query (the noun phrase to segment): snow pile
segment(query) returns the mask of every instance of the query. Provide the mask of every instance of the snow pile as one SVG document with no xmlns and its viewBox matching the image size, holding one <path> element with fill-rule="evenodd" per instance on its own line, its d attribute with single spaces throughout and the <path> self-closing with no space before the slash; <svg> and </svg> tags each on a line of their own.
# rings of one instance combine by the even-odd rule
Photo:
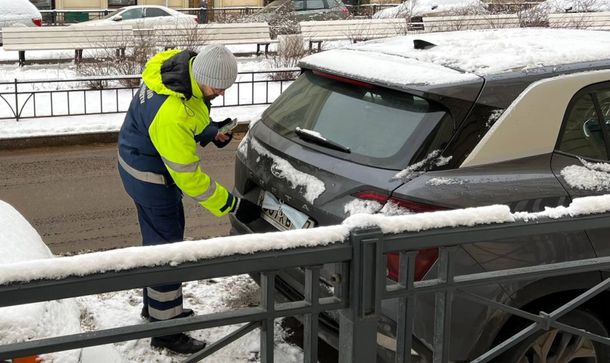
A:
<svg viewBox="0 0 610 363">
<path fill-rule="evenodd" d="M 74 299 L 64 299 L 44 302 L 4 307 L 0 308 L 0 344 L 6 344 L 27 341 L 33 339 L 80 333 L 80 311 Z M 24 263 L 33 259 L 39 259 L 36 261 L 57 261 L 34 228 L 25 220 L 21 214 L 8 204 L 0 200 L 0 265 L 6 265 Z M 80 362 L 80 350 L 66 351 L 43 355 L 44 360 L 50 362 L 75 363 Z M 113 363 L 110 358 L 106 363 Z"/>
<path fill-rule="evenodd" d="M 33 26 L 32 19 L 34 18 L 41 19 L 41 14 L 37 8 L 28 0 L 0 0 L 0 23 L 6 26 L 13 25 L 9 22 L 18 20 L 23 21 L 24 25 L 29 25 Z M 5 25 L 4 22 L 8 22 L 10 23 Z"/>
<path fill-rule="evenodd" d="M 354 229 L 375 226 L 379 227 L 383 233 L 417 232 L 431 229 L 448 227 L 469 226 L 484 224 L 502 223 L 515 221 L 508 206 L 502 205 L 492 205 L 492 206 L 435 212 L 429 213 L 422 213 L 399 216 L 367 215 L 357 215 L 347 218 L 343 224 L 349 226 Z"/>
<path fill-rule="evenodd" d="M 407 0 L 395 7 L 384 9 L 375 13 L 372 17 L 376 19 L 385 18 L 414 17 L 450 15 L 460 15 L 483 14 L 487 12 L 485 4 L 478 0 Z"/>
<path fill-rule="evenodd" d="M 606 163 L 590 163 L 583 159 L 579 159 L 583 166 L 573 165 L 568 166 L 562 169 L 560 173 L 568 185 L 574 188 L 584 190 L 601 191 L 610 190 L 610 164 Z"/>
<path fill-rule="evenodd" d="M 252 138 L 250 142 L 252 147 L 258 154 L 272 159 L 273 163 L 270 170 L 273 175 L 278 178 L 287 180 L 292 188 L 303 187 L 305 190 L 304 197 L 311 205 L 325 190 L 325 186 L 323 182 L 314 176 L 302 172 L 293 167 L 288 161 L 272 153 L 264 147 L 256 140 Z"/>
<path fill-rule="evenodd" d="M 348 203 L 344 207 L 344 213 L 348 216 L 359 214 L 374 214 L 378 212 L 382 209 L 383 205 L 379 202 L 372 200 L 354 199 Z"/>
<path fill-rule="evenodd" d="M 541 218 L 549 218 L 556 219 L 566 217 L 572 217 L 582 215 L 587 215 L 610 212 L 610 195 L 606 195 L 585 197 L 574 199 L 567 208 L 562 206 L 551 208 L 546 207 L 544 212 L 532 213 L 518 212 L 513 214 L 516 219 L 527 221 L 535 220 Z"/>
</svg>

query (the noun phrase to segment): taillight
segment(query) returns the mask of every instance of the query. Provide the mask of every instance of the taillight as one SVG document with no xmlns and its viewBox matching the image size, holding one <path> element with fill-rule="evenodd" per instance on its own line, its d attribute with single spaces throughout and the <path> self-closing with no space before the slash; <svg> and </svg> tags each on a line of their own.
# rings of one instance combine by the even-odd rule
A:
<svg viewBox="0 0 610 363">
<path fill-rule="evenodd" d="M 413 201 L 405 199 L 394 198 L 374 191 L 362 191 L 354 194 L 354 196 L 360 199 L 377 201 L 382 204 L 391 203 L 403 208 L 407 209 L 415 213 L 430 212 L 434 211 L 445 210 L 446 208 L 428 204 Z M 415 259 L 415 281 L 421 280 L 429 270 L 438 258 L 439 252 L 439 248 L 431 248 L 429 249 L 419 250 Z M 387 254 L 387 263 L 388 277 L 397 282 L 399 278 L 399 253 L 395 252 Z"/>
<path fill-rule="evenodd" d="M 194 20 L 196 24 L 199 24 L 200 22 L 198 17 L 195 17 Z"/>
<path fill-rule="evenodd" d="M 439 252 L 439 248 L 431 248 L 418 251 L 415 260 L 415 269 L 414 280 L 417 281 L 421 280 L 429 270 L 438 258 Z M 399 261 L 399 253 L 389 253 L 387 256 L 387 261 L 388 277 L 394 281 L 398 281 L 400 268 Z"/>
<path fill-rule="evenodd" d="M 29 357 L 14 358 L 12 359 L 12 363 L 37 363 L 41 362 L 41 358 L 38 356 L 27 356 Z"/>
<path fill-rule="evenodd" d="M 349 9 L 348 11 L 347 7 L 343 7 L 339 10 L 342 10 L 340 11 L 347 15 L 349 15 Z"/>
<path fill-rule="evenodd" d="M 364 82 L 332 74 L 318 71 L 313 71 L 314 74 L 322 77 L 335 80 L 340 82 L 349 84 L 364 88 L 371 89 L 375 88 L 375 86 L 369 83 Z"/>
<path fill-rule="evenodd" d="M 42 26 L 42 19 L 40 18 L 33 18 L 32 21 L 35 26 Z"/>
</svg>

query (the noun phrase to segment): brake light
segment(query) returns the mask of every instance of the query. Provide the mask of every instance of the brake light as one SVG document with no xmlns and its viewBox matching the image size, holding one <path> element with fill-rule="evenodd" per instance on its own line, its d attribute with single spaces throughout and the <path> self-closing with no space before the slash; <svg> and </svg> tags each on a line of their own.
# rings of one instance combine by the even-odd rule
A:
<svg viewBox="0 0 610 363">
<path fill-rule="evenodd" d="M 405 199 L 394 198 L 374 191 L 362 191 L 354 194 L 354 196 L 360 199 L 377 201 L 381 204 L 392 203 L 400 207 L 408 209 L 415 213 L 429 212 L 447 209 L 442 207 L 413 201 Z M 415 281 L 421 280 L 429 270 L 438 258 L 439 252 L 439 248 L 431 248 L 418 251 L 415 260 Z M 387 276 L 394 281 L 398 281 L 399 277 L 400 260 L 399 253 L 395 252 L 387 254 Z"/>
<path fill-rule="evenodd" d="M 40 357 L 38 356 L 27 356 L 29 357 L 14 358 L 12 359 L 12 363 L 38 363 L 42 361 Z"/>
<path fill-rule="evenodd" d="M 415 275 L 414 277 L 415 281 L 420 281 L 438 258 L 439 252 L 439 248 L 431 248 L 418 251 L 415 260 Z M 389 253 L 387 256 L 388 277 L 395 281 L 399 281 L 399 266 L 400 259 L 398 253 Z"/>
<path fill-rule="evenodd" d="M 326 78 L 335 80 L 340 82 L 349 84 L 364 88 L 371 89 L 375 88 L 375 86 L 369 83 L 364 82 L 336 75 L 318 71 L 313 71 L 314 74 L 318 76 Z"/>
<path fill-rule="evenodd" d="M 198 17 L 195 17 L 194 20 L 196 24 L 199 24 L 200 22 Z"/>
<path fill-rule="evenodd" d="M 32 21 L 35 26 L 42 26 L 42 19 L 40 18 L 33 18 Z"/>
<path fill-rule="evenodd" d="M 340 11 L 347 15 L 349 15 L 349 11 L 347 7 L 343 7 L 339 10 L 342 10 Z"/>
</svg>

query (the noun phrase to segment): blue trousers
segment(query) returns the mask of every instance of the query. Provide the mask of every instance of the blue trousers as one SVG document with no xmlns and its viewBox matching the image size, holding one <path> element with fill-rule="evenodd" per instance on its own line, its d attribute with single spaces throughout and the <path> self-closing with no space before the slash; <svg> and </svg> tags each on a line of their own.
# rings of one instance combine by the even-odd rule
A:
<svg viewBox="0 0 610 363">
<path fill-rule="evenodd" d="M 151 208 L 142 206 L 136 202 L 136 206 L 143 245 L 148 246 L 183 241 L 184 239 L 185 222 L 184 211 L 182 200 L 179 203 L 168 207 L 159 207 Z M 143 297 L 144 309 L 147 309 L 151 321 L 166 320 L 174 318 L 180 315 L 183 311 L 182 283 L 178 282 L 173 284 L 152 286 L 144 288 Z"/>
</svg>

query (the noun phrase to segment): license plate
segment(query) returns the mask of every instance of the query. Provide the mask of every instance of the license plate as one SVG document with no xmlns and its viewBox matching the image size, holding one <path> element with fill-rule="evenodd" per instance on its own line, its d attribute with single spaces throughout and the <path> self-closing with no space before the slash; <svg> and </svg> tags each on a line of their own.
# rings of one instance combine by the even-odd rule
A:
<svg viewBox="0 0 610 363">
<path fill-rule="evenodd" d="M 305 214 L 283 203 L 270 193 L 269 192 L 265 192 L 261 199 L 262 211 L 262 218 L 278 229 L 283 230 L 314 228 L 315 222 Z"/>
</svg>

